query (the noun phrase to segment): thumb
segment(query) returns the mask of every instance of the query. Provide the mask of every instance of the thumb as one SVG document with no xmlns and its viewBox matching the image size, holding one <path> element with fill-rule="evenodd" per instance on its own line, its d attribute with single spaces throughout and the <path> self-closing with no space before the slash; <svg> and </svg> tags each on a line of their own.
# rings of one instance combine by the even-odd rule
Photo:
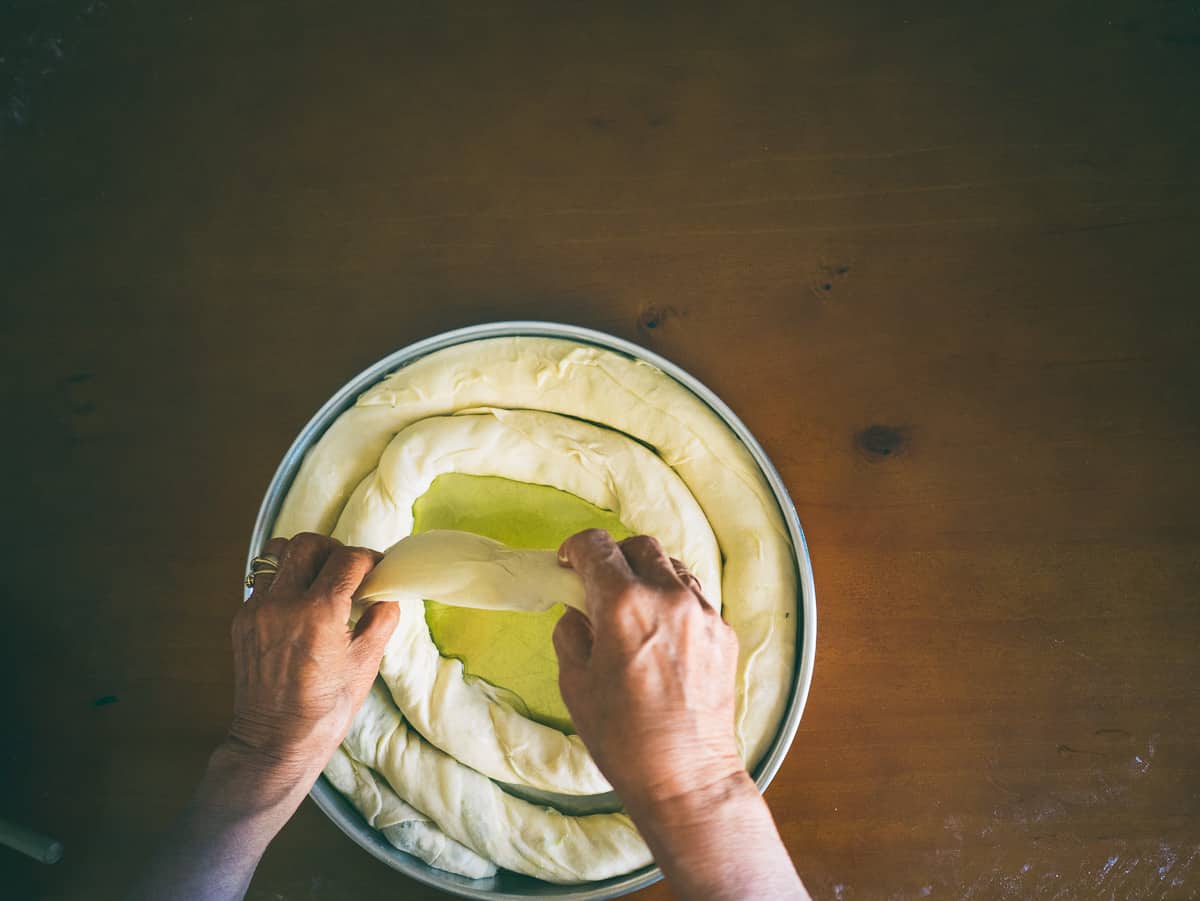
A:
<svg viewBox="0 0 1200 901">
<path fill-rule="evenodd" d="M 593 634 L 591 625 L 587 618 L 574 608 L 568 608 L 559 620 L 553 632 L 553 641 L 560 665 L 560 672 L 585 668 L 590 660 L 593 641 Z"/>
<path fill-rule="evenodd" d="M 367 606 L 358 620 L 351 639 L 350 651 L 355 660 L 356 664 L 373 672 L 377 670 L 386 645 L 398 624 L 400 615 L 398 603 L 381 601 Z"/>
</svg>

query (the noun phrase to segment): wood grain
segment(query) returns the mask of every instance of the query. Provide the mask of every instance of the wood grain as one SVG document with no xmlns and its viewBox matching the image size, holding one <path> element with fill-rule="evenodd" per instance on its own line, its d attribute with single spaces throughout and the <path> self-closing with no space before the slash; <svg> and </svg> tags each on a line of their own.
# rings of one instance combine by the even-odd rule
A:
<svg viewBox="0 0 1200 901">
<path fill-rule="evenodd" d="M 526 317 L 576 322 L 636 340 L 695 372 L 741 415 L 781 468 L 808 534 L 817 575 L 820 633 L 812 696 L 792 752 L 767 797 L 813 893 L 826 898 L 1193 897 L 1200 893 L 1200 483 L 1200 312 L 1200 31 L 1191 2 L 828 4 L 300 3 L 18 4 L 4 40 L 8 111 L 0 137 L 0 397 L 4 402 L 3 697 L 0 815 L 63 839 L 66 858 L 47 868 L 0 851 L 0 881 L 16 897 L 117 897 L 189 790 L 230 712 L 228 628 L 253 515 L 271 472 L 302 423 L 349 375 L 411 341 L 464 323 Z M 256 900 L 434 897 L 366 856 L 307 803 L 268 852 L 250 893 Z"/>
</svg>

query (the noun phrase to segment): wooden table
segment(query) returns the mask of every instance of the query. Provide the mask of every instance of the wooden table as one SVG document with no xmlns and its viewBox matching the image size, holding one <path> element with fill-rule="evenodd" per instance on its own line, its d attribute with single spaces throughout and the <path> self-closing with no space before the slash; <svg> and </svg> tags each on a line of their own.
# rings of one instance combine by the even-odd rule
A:
<svg viewBox="0 0 1200 901">
<path fill-rule="evenodd" d="M 61 837 L 67 857 L 49 868 L 0 851 L 5 897 L 117 897 L 189 791 L 230 710 L 229 618 L 239 601 L 245 543 L 263 488 L 297 429 L 343 380 L 388 352 L 441 330 L 491 319 L 538 318 L 575 322 L 638 341 L 696 374 L 742 415 L 784 473 L 811 543 L 821 612 L 816 676 L 799 735 L 768 799 L 811 890 L 821 898 L 1192 897 L 1200 894 L 1200 478 L 1200 215 L 1200 22 L 1190 1 L 970 4 L 655 4 L 307 2 L 62 3 L 4 12 L 5 117 L 0 148 L 0 241 L 5 623 L 0 814 Z M 256 899 L 424 898 L 434 894 L 374 862 L 307 803 L 268 852 L 250 893 Z"/>
</svg>

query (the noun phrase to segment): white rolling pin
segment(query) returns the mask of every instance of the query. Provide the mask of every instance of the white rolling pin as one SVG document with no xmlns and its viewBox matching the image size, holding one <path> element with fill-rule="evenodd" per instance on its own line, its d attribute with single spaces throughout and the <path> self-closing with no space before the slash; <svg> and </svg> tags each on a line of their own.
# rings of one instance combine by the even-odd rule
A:
<svg viewBox="0 0 1200 901">
<path fill-rule="evenodd" d="M 50 837 L 6 820 L 0 819 L 0 843 L 24 854 L 44 864 L 54 864 L 62 858 L 64 849 L 62 843 Z"/>
</svg>

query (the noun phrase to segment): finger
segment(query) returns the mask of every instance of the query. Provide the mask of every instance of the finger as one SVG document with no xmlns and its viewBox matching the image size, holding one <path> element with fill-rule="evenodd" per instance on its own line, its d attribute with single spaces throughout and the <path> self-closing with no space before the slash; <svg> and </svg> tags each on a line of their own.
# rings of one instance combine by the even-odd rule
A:
<svg viewBox="0 0 1200 901">
<path fill-rule="evenodd" d="M 578 572 L 584 584 L 588 610 L 599 613 L 608 601 L 619 596 L 636 580 L 625 556 L 607 531 L 596 529 L 589 529 L 573 535 L 564 542 L 558 551 L 558 561 Z"/>
<path fill-rule="evenodd" d="M 299 599 L 312 584 L 332 550 L 341 546 L 339 542 L 326 536 L 306 532 L 297 534 L 288 543 L 281 558 L 280 569 L 272 584 L 271 597 L 281 597 L 288 600 Z"/>
<path fill-rule="evenodd" d="M 704 595 L 700 581 L 681 561 L 672 557 L 670 561 L 679 579 L 696 597 L 703 606 L 711 610 L 716 610 Z"/>
<path fill-rule="evenodd" d="M 349 618 L 352 598 L 365 578 L 383 556 L 375 551 L 359 547 L 338 546 L 330 552 L 308 593 L 317 603 L 330 605 L 332 613 L 344 622 Z"/>
<path fill-rule="evenodd" d="M 561 671 L 565 669 L 576 669 L 586 666 L 590 658 L 594 637 L 590 623 L 584 615 L 572 608 L 568 608 L 560 618 L 553 632 L 553 641 Z"/>
<path fill-rule="evenodd" d="M 659 587 L 670 588 L 679 588 L 683 585 L 671 560 L 656 538 L 646 535 L 639 535 L 623 540 L 619 546 L 627 559 L 633 572 L 645 583 Z"/>
<path fill-rule="evenodd" d="M 266 571 L 255 574 L 251 594 L 245 603 L 253 603 L 267 593 L 275 579 L 278 570 L 271 572 Z M 270 539 L 261 552 L 262 556 L 270 555 L 280 560 L 288 543 L 286 539 L 278 537 Z"/>
<path fill-rule="evenodd" d="M 357 622 L 351 640 L 350 651 L 357 664 L 364 672 L 373 674 L 378 670 L 383 653 L 388 641 L 394 632 L 400 617 L 399 605 L 394 602 L 379 601 L 367 606 Z"/>
<path fill-rule="evenodd" d="M 697 593 L 701 592 L 701 584 L 697 577 L 677 558 L 671 557 L 670 563 L 676 575 L 680 581 Z"/>
</svg>

